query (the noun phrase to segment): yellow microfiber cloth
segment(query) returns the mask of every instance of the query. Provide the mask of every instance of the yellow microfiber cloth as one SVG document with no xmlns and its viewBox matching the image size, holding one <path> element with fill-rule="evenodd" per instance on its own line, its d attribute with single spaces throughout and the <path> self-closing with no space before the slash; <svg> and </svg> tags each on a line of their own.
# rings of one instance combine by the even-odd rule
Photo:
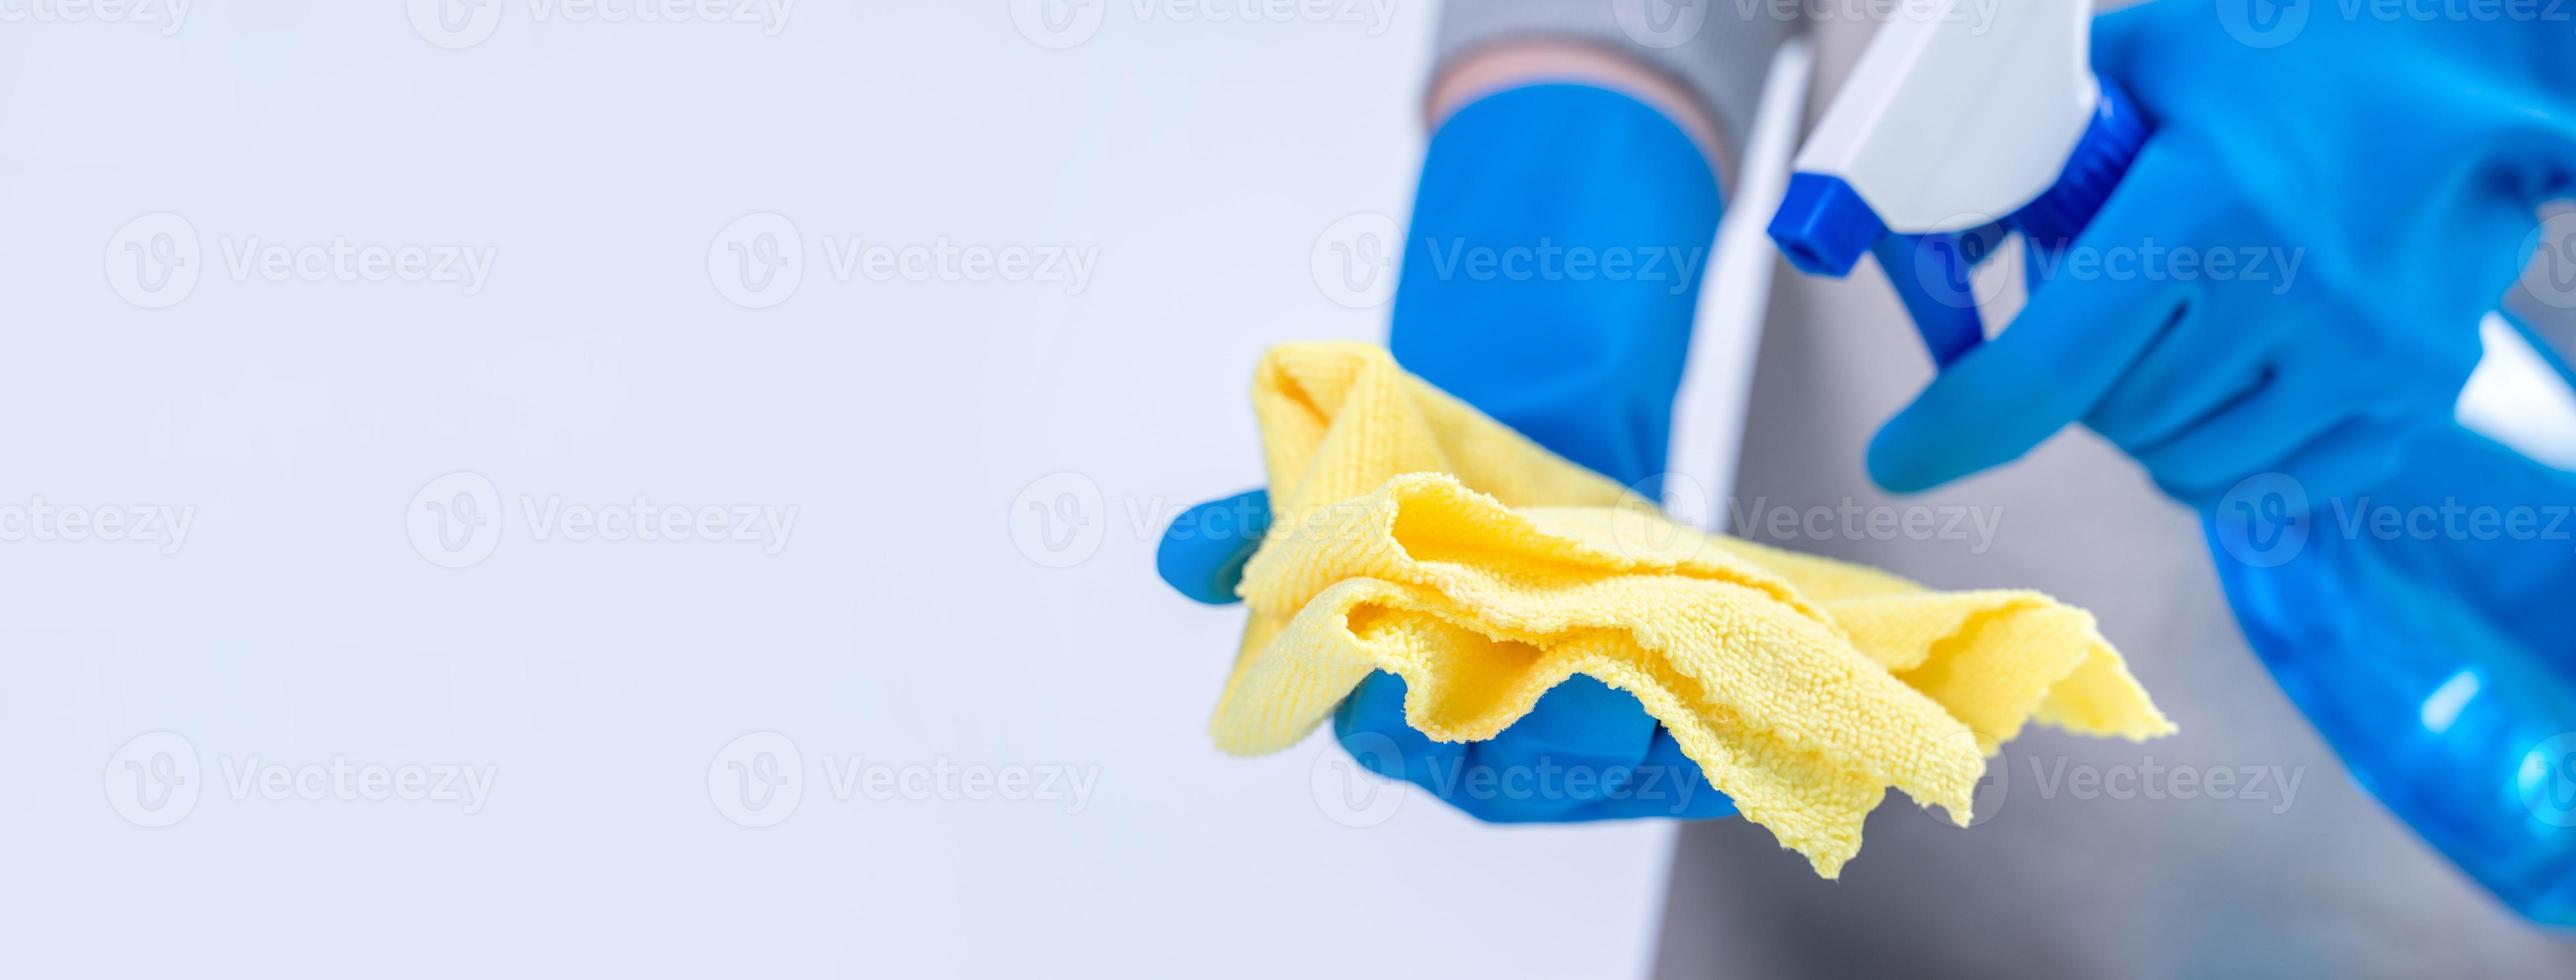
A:
<svg viewBox="0 0 2576 980">
<path fill-rule="evenodd" d="M 2033 719 L 2076 733 L 2142 739 L 2174 731 L 2085 612 L 2031 591 L 1936 592 L 1884 572 L 1699 532 L 1666 520 L 1645 499 L 1550 452 L 1401 369 L 1377 346 L 1333 342 L 1281 345 L 1261 361 L 1253 389 L 1276 521 L 1239 585 L 1252 618 L 1211 727 L 1220 748 L 1240 755 L 1281 751 L 1299 741 L 1372 671 L 1388 670 L 1407 681 L 1406 721 L 1443 742 L 1491 739 L 1528 712 L 1544 692 L 1578 672 L 1633 694 L 1740 810 L 1830 878 L 1859 850 L 1863 820 L 1892 785 L 1964 826 L 1985 761 Z"/>
</svg>

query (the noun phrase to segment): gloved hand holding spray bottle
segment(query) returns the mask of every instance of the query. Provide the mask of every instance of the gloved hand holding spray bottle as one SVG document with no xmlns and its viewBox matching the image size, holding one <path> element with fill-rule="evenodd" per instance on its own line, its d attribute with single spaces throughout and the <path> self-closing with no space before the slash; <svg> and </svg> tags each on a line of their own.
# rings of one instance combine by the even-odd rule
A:
<svg viewBox="0 0 2576 980">
<path fill-rule="evenodd" d="M 2329 501 L 2532 509 L 2576 503 L 2576 480 L 2457 427 L 2450 410 L 2477 356 L 2477 325 L 2519 271 L 2539 203 L 2566 192 L 2576 168 L 2576 63 L 2530 23 L 2383 21 L 2301 10 L 2295 20 L 2255 18 L 2242 0 L 2165 0 L 2094 22 L 2089 2 L 1938 0 L 1910 5 L 1883 28 L 1806 147 L 1771 234 L 1797 267 L 1839 277 L 1874 253 L 1943 371 L 1872 443 L 1872 476 L 1894 491 L 1924 489 L 2016 458 L 2069 422 L 2082 421 L 2140 460 L 2165 491 L 2200 510 L 2228 597 L 2254 649 L 2365 786 L 2460 867 L 2533 920 L 2576 925 L 2576 693 L 2576 640 L 2563 611 L 2576 571 L 2563 543 L 2441 535 L 2394 540 L 2357 532 Z M 1989 345 L 1968 273 L 2015 232 L 2026 241 L 2034 291 L 2011 329 Z M 2196 249 L 2193 269 L 2141 267 L 2161 235 L 2168 250 Z M 2231 256 L 2225 273 L 2198 260 L 2235 247 L 2275 261 L 2260 275 Z M 2324 89 L 2370 110 L 2327 116 L 2300 93 Z"/>
</svg>

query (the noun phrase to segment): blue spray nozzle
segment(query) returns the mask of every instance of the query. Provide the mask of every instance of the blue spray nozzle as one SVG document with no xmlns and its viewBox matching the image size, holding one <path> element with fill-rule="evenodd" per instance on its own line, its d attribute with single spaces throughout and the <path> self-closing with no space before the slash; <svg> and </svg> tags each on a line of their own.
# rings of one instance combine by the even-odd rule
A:
<svg viewBox="0 0 2576 980">
<path fill-rule="evenodd" d="M 1849 274 L 1860 259 L 1885 237 L 1889 230 L 1875 210 L 1841 177 L 1808 172 L 1793 173 L 1768 232 L 1794 267 L 1807 274 L 1840 278 Z"/>
<path fill-rule="evenodd" d="M 1984 341 L 1984 330 L 1966 277 L 2001 245 L 2005 232 L 2018 232 L 2038 250 L 2053 251 L 2066 247 L 2102 209 L 2145 144 L 2152 128 L 2128 95 L 2115 84 L 2102 81 L 2096 110 L 2052 184 L 2003 220 L 1958 232 L 1896 234 L 1847 179 L 1827 173 L 1799 172 L 1792 176 L 1768 232 L 1792 265 L 1804 273 L 1839 278 L 1849 274 L 1864 254 L 1876 254 L 1939 364 L 1946 366 Z"/>
</svg>

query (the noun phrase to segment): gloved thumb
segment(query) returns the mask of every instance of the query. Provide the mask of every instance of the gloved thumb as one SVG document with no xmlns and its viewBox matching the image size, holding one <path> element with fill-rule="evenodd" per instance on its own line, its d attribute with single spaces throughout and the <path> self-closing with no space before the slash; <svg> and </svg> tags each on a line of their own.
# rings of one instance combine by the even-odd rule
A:
<svg viewBox="0 0 2576 980">
<path fill-rule="evenodd" d="M 1182 595 L 1205 604 L 1222 605 L 1240 601 L 1235 593 L 1246 564 L 1261 543 L 1273 519 L 1265 490 L 1258 489 L 1199 504 L 1177 516 L 1164 532 L 1155 557 L 1159 576 Z"/>
</svg>

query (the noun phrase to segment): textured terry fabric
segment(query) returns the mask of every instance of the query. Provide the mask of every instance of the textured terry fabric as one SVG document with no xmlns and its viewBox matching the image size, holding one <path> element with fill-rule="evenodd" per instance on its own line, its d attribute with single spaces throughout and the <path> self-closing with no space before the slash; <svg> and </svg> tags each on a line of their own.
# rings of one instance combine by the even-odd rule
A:
<svg viewBox="0 0 2576 980">
<path fill-rule="evenodd" d="M 2173 730 L 2084 612 L 2026 590 L 1941 593 L 1875 570 L 1700 533 L 1668 521 L 1622 487 L 1560 458 L 1398 368 L 1384 350 L 1351 342 L 1283 345 L 1264 357 L 1253 390 L 1278 520 L 1241 582 L 1252 619 L 1211 728 L 1221 748 L 1244 755 L 1280 751 L 1298 742 L 1371 672 L 1386 669 L 1407 681 L 1407 722 L 1447 742 L 1492 738 L 1526 713 L 1547 690 L 1578 672 L 1635 695 L 1740 810 L 1831 878 L 1859 851 L 1862 821 L 1892 786 L 1964 824 L 1987 757 L 2032 719 L 2077 733 L 2144 739 Z"/>
</svg>

